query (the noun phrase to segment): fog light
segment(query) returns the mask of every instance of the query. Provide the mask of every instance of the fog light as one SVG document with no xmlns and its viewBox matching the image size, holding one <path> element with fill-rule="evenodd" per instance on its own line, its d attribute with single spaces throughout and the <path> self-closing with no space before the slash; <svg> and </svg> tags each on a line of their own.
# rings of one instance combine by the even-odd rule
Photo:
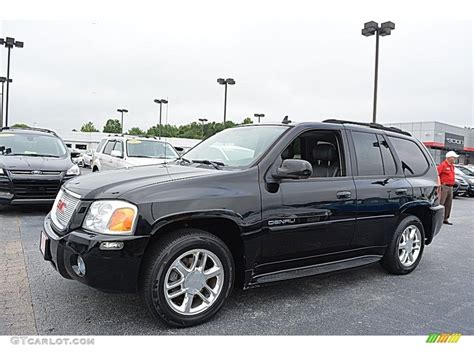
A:
<svg viewBox="0 0 474 355">
<path fill-rule="evenodd" d="M 77 255 L 76 264 L 71 266 L 73 270 L 78 276 L 82 277 L 85 276 L 86 270 L 85 262 L 84 261 L 80 255 Z"/>
<path fill-rule="evenodd" d="M 120 250 L 123 248 L 124 244 L 123 242 L 102 242 L 99 247 L 100 250 Z"/>
</svg>

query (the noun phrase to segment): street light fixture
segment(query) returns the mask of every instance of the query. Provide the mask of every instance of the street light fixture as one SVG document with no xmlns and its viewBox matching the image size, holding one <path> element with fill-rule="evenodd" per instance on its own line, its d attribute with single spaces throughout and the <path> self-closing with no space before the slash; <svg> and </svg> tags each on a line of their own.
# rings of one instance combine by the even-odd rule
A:
<svg viewBox="0 0 474 355">
<path fill-rule="evenodd" d="M 260 123 L 260 119 L 266 116 L 264 115 L 266 114 L 261 114 L 255 113 L 254 116 L 258 118 L 258 123 Z"/>
<path fill-rule="evenodd" d="M 128 110 L 126 109 L 117 109 L 117 111 L 121 113 L 121 131 L 123 135 L 124 132 L 123 117 L 124 113 L 128 113 Z"/>
<path fill-rule="evenodd" d="M 1 99 L 0 104 L 1 102 L 0 115 L 0 128 L 3 127 L 3 111 L 4 107 L 3 103 L 4 99 L 4 84 L 7 80 L 8 79 L 5 77 L 0 77 L 1 89 Z M 8 80 L 11 84 L 12 80 L 12 79 L 11 79 Z"/>
<path fill-rule="evenodd" d="M 209 121 L 205 118 L 200 118 L 198 119 L 201 123 L 202 127 L 202 135 L 204 138 L 204 126 L 205 122 Z"/>
<path fill-rule="evenodd" d="M 224 85 L 225 87 L 224 109 L 224 129 L 225 127 L 226 119 L 226 115 L 227 97 L 227 86 L 230 85 L 235 85 L 235 80 L 231 78 L 224 79 L 222 78 L 218 78 L 217 81 L 220 85 Z"/>
<path fill-rule="evenodd" d="M 393 22 L 389 21 L 383 23 L 379 26 L 377 22 L 371 21 L 364 24 L 364 27 L 361 31 L 362 35 L 367 37 L 371 36 L 375 34 L 376 36 L 375 66 L 374 89 L 373 115 L 372 123 L 376 123 L 376 112 L 377 96 L 378 74 L 378 68 L 379 46 L 379 36 L 387 36 L 391 34 L 391 31 L 395 29 L 395 25 Z"/>
<path fill-rule="evenodd" d="M 160 105 L 159 126 L 159 138 L 161 141 L 162 129 L 162 105 L 164 104 L 168 104 L 168 100 L 162 99 L 155 99 L 154 102 Z"/>
<path fill-rule="evenodd" d="M 7 61 L 7 77 L 6 84 L 7 82 L 6 89 L 6 96 L 5 119 L 5 126 L 8 126 L 8 116 L 9 110 L 8 112 L 9 104 L 9 97 L 10 91 L 9 87 L 10 79 L 10 52 L 13 47 L 22 48 L 23 48 L 24 44 L 24 43 L 20 41 L 16 41 L 15 39 L 10 37 L 6 37 L 5 39 L 1 38 L 0 39 L 0 45 L 4 45 L 7 49 L 8 50 Z M 2 94 L 2 98 L 3 100 L 3 96 Z"/>
</svg>

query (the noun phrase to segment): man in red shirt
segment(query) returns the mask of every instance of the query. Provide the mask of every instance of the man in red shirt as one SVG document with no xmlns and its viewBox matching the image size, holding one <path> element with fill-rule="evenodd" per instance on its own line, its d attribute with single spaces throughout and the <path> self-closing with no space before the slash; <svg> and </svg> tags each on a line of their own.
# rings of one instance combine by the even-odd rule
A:
<svg viewBox="0 0 474 355">
<path fill-rule="evenodd" d="M 446 155 L 446 159 L 438 165 L 437 169 L 440 180 L 441 185 L 441 189 L 440 204 L 445 207 L 444 221 L 443 222 L 444 224 L 453 225 L 449 220 L 452 205 L 453 193 L 453 187 L 455 183 L 455 172 L 454 161 L 460 156 L 453 151 L 449 151 Z"/>
</svg>

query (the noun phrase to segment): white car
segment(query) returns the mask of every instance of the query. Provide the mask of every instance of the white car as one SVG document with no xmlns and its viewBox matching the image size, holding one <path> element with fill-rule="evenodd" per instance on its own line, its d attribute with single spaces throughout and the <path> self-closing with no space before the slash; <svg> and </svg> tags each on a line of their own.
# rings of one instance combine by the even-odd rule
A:
<svg viewBox="0 0 474 355">
<path fill-rule="evenodd" d="M 86 167 L 91 167 L 92 165 L 92 161 L 95 150 L 91 149 L 88 149 L 83 155 L 83 166 Z"/>
<path fill-rule="evenodd" d="M 171 144 L 154 138 L 148 138 L 128 136 L 109 136 L 101 141 L 93 156 L 91 168 L 93 172 L 136 166 L 159 164 L 165 163 L 177 159 L 179 155 Z"/>
</svg>

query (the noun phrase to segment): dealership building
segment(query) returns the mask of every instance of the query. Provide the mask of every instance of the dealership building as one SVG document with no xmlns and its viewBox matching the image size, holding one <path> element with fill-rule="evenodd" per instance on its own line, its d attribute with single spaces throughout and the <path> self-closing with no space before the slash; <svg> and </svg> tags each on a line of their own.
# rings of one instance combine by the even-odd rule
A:
<svg viewBox="0 0 474 355">
<path fill-rule="evenodd" d="M 384 125 L 395 127 L 411 133 L 415 137 L 421 141 L 430 151 L 437 164 L 443 161 L 447 152 L 454 149 L 460 156 L 458 160 L 460 164 L 474 164 L 474 128 L 464 128 L 436 121 L 429 121 L 427 122 L 395 123 L 389 123 Z"/>
</svg>

